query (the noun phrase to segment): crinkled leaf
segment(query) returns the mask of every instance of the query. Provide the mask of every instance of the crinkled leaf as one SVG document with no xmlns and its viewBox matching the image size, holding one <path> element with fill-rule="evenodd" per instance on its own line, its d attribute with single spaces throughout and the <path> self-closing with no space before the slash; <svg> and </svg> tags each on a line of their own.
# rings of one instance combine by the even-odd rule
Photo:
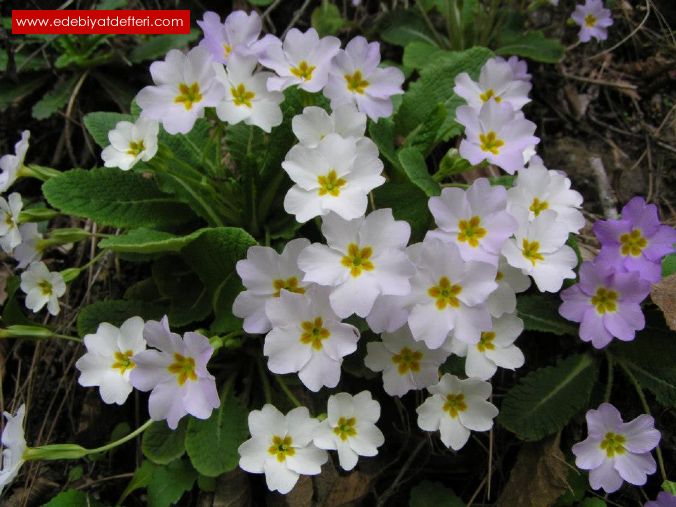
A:
<svg viewBox="0 0 676 507">
<path fill-rule="evenodd" d="M 114 236 L 110 236 L 101 240 L 98 245 L 101 248 L 108 249 L 117 252 L 145 253 L 145 254 L 165 252 L 178 252 L 184 247 L 208 229 L 200 229 L 190 234 L 181 236 L 166 232 L 141 227 L 137 229 L 133 229 L 124 234 Z"/>
<path fill-rule="evenodd" d="M 380 18 L 378 29 L 383 40 L 391 44 L 397 45 L 402 47 L 414 41 L 424 42 L 433 45 L 437 45 L 434 36 L 430 31 L 425 22 L 417 13 L 412 10 L 395 10 L 387 13 Z"/>
<path fill-rule="evenodd" d="M 340 11 L 336 5 L 327 2 L 323 2 L 320 6 L 314 9 L 311 16 L 311 24 L 313 28 L 315 28 L 321 37 L 329 35 L 335 35 L 342 29 L 346 22 L 342 17 Z"/>
<path fill-rule="evenodd" d="M 541 31 L 532 31 L 527 33 L 509 33 L 503 36 L 500 41 L 500 47 L 495 51 L 497 55 L 510 56 L 514 55 L 546 63 L 557 63 L 562 59 L 565 53 L 565 48 L 558 39 L 546 38 Z"/>
<path fill-rule="evenodd" d="M 83 119 L 84 124 L 87 130 L 97 144 L 102 148 L 107 147 L 110 143 L 108 137 L 108 132 L 114 129 L 118 122 L 123 121 L 134 121 L 131 115 L 111 112 L 93 112 L 85 115 Z"/>
</svg>

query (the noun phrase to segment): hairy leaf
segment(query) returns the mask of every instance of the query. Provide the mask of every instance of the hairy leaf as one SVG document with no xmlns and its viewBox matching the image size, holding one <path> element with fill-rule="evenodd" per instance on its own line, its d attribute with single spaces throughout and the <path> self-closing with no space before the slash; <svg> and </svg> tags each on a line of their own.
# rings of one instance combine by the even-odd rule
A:
<svg viewBox="0 0 676 507">
<path fill-rule="evenodd" d="M 437 45 L 434 37 L 422 18 L 413 10 L 395 10 L 387 13 L 381 17 L 378 27 L 382 39 L 388 43 L 401 46 L 405 46 L 414 41 L 424 42 L 433 45 Z"/>
</svg>

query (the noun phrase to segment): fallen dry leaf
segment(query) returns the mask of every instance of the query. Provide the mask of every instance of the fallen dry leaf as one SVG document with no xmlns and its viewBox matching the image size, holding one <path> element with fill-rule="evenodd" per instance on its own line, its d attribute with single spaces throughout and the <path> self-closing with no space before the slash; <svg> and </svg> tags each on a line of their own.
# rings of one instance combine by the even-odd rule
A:
<svg viewBox="0 0 676 507">
<path fill-rule="evenodd" d="M 249 507 L 251 504 L 251 491 L 249 477 L 239 468 L 238 468 L 219 477 L 216 482 L 216 487 L 213 496 L 212 507 Z"/>
<path fill-rule="evenodd" d="M 676 273 L 665 278 L 658 283 L 653 285 L 651 293 L 651 299 L 662 311 L 664 315 L 666 323 L 672 330 L 676 330 Z"/>
<path fill-rule="evenodd" d="M 311 507 L 313 504 L 313 498 L 314 492 L 312 478 L 306 475 L 301 475 L 298 481 L 290 493 L 286 495 L 282 495 L 278 493 L 268 493 L 266 505 L 268 507 Z"/>
</svg>

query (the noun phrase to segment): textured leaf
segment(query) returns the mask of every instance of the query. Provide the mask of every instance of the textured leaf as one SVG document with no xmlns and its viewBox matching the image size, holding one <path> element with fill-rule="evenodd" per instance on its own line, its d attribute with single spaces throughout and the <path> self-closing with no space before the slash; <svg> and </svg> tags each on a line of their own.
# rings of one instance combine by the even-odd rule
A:
<svg viewBox="0 0 676 507">
<path fill-rule="evenodd" d="M 198 38 L 200 34 L 200 30 L 194 29 L 188 34 L 155 35 L 148 37 L 147 42 L 136 45 L 128 57 L 132 63 L 139 63 L 144 61 L 163 58 L 169 50 L 176 48 L 182 48 L 187 46 Z"/>
<path fill-rule="evenodd" d="M 414 41 L 406 45 L 402 60 L 404 65 L 407 67 L 420 70 L 429 64 L 437 61 L 441 58 L 447 58 L 454 53 L 452 52 L 441 49 L 434 45 L 418 41 Z"/>
<path fill-rule="evenodd" d="M 404 11 L 399 10 L 390 12 L 382 16 L 378 27 L 381 36 L 383 40 L 391 44 L 402 46 L 402 47 L 414 41 L 424 42 L 433 45 L 437 45 L 434 37 L 426 25 L 423 19 L 415 12 L 411 10 Z"/>
<path fill-rule="evenodd" d="M 577 325 L 566 320 L 558 314 L 558 309 L 561 303 L 559 297 L 546 296 L 542 294 L 536 295 L 523 295 L 517 297 L 517 308 L 518 316 L 524 321 L 524 325 L 526 330 L 551 333 L 559 335 L 571 335 L 575 336 L 579 333 Z"/>
<path fill-rule="evenodd" d="M 541 31 L 533 31 L 526 33 L 512 33 L 502 37 L 500 47 L 495 51 L 497 55 L 510 56 L 514 55 L 546 63 L 557 63 L 562 59 L 565 53 L 565 48 L 559 40 L 545 37 Z"/>
<path fill-rule="evenodd" d="M 585 354 L 569 356 L 555 365 L 536 370 L 523 377 L 518 384 L 509 390 L 503 401 L 498 419 L 499 423 L 523 440 L 539 440 L 562 429 L 573 417 L 587 405 L 597 374 L 597 365 L 592 356 Z"/>
<path fill-rule="evenodd" d="M 484 63 L 493 54 L 490 50 L 480 47 L 475 47 L 467 50 L 452 53 L 452 57 L 442 59 L 425 67 L 421 72 L 420 78 L 410 86 L 395 117 L 396 132 L 400 134 L 407 135 L 419 126 L 427 121 L 441 103 L 446 109 L 447 117 L 439 132 L 438 139 L 446 140 L 461 132 L 461 128 L 455 121 L 455 109 L 465 101 L 453 93 L 454 82 L 456 75 L 462 72 L 468 72 L 471 76 L 476 77 Z"/>
<path fill-rule="evenodd" d="M 110 143 L 108 137 L 108 132 L 114 129 L 117 123 L 121 121 L 134 121 L 131 115 L 110 112 L 93 112 L 85 115 L 83 119 L 84 124 L 87 130 L 97 144 L 102 148 L 107 147 Z"/>
<path fill-rule="evenodd" d="M 148 507 L 167 507 L 178 502 L 187 491 L 191 490 L 197 478 L 197 473 L 186 460 L 176 460 L 168 465 L 157 467 L 153 474 L 147 489 L 148 491 Z"/>
<path fill-rule="evenodd" d="M 248 436 L 247 411 L 232 394 L 228 393 L 218 409 L 213 411 L 211 417 L 205 420 L 191 418 L 188 427 L 185 443 L 186 450 L 194 467 L 199 473 L 209 477 L 216 477 L 228 471 L 235 469 L 239 460 L 238 447 Z"/>
<path fill-rule="evenodd" d="M 411 490 L 409 503 L 409 507 L 464 507 L 465 503 L 450 489 L 442 485 L 441 483 L 424 480 L 417 485 Z"/>
<path fill-rule="evenodd" d="M 108 237 L 101 240 L 98 245 L 101 248 L 108 249 L 117 252 L 145 253 L 146 254 L 164 252 L 178 252 L 184 247 L 208 229 L 200 229 L 188 235 L 181 236 L 162 231 L 155 230 L 142 227 L 137 229 L 133 229 L 124 234 Z"/>
<path fill-rule="evenodd" d="M 143 433 L 142 442 L 142 450 L 145 457 L 157 464 L 163 465 L 168 464 L 182 456 L 185 451 L 185 439 L 188 418 L 182 418 L 176 430 L 171 430 L 164 421 L 155 422 Z"/>
<path fill-rule="evenodd" d="M 107 300 L 105 301 L 99 301 L 85 307 L 79 312 L 77 322 L 77 328 L 80 336 L 96 332 L 99 324 L 103 322 L 107 322 L 118 327 L 127 319 L 134 316 L 139 316 L 146 320 L 158 320 L 166 313 L 167 309 L 163 306 L 156 303 L 143 301 L 119 300 Z"/>
<path fill-rule="evenodd" d="M 39 101 L 35 103 L 32 109 L 32 117 L 38 120 L 43 120 L 49 118 L 66 104 L 69 98 L 78 77 L 74 76 L 70 78 L 58 81 L 52 89 L 46 93 Z"/>
<path fill-rule="evenodd" d="M 417 150 L 413 148 L 404 148 L 399 153 L 398 157 L 404 170 L 412 183 L 425 192 L 426 196 L 435 196 L 439 195 L 441 190 L 439 185 L 432 177 L 428 171 L 424 156 Z"/>
<path fill-rule="evenodd" d="M 45 182 L 41 188 L 49 204 L 66 214 L 93 219 L 101 224 L 124 228 L 147 227 L 163 229 L 183 224 L 195 218 L 189 208 L 172 197 L 161 192 L 154 181 L 137 173 L 98 168 L 87 171 L 78 169 L 70 170 Z"/>
</svg>

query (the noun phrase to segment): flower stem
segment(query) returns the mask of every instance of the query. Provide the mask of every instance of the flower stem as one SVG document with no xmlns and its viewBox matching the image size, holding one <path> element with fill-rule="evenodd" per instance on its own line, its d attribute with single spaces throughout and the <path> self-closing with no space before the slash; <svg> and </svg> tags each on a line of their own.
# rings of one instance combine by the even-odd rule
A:
<svg viewBox="0 0 676 507">
<path fill-rule="evenodd" d="M 261 358 L 260 356 L 256 356 L 256 362 L 261 379 L 266 403 L 272 403 L 271 386 Z"/>
<path fill-rule="evenodd" d="M 133 439 L 142 433 L 151 426 L 154 422 L 151 418 L 149 420 L 132 432 L 121 438 L 115 441 L 100 447 L 92 449 L 87 449 L 87 454 L 95 454 L 108 451 L 109 450 L 119 446 Z"/>
<path fill-rule="evenodd" d="M 607 363 L 608 373 L 606 387 L 604 393 L 604 402 L 609 402 L 611 396 L 613 384 L 614 374 L 614 363 L 612 355 L 606 351 L 605 355 Z"/>
<path fill-rule="evenodd" d="M 650 408 L 642 388 L 634 375 L 626 365 L 623 360 L 618 363 L 627 377 L 633 385 L 635 389 L 646 414 L 651 415 Z M 668 481 L 661 449 L 659 445 L 655 448 L 661 476 L 663 480 Z"/>
<path fill-rule="evenodd" d="M 290 401 L 297 407 L 301 407 L 303 406 L 295 395 L 291 391 L 285 382 L 280 375 L 275 375 L 275 379 L 282 390 Z"/>
</svg>

